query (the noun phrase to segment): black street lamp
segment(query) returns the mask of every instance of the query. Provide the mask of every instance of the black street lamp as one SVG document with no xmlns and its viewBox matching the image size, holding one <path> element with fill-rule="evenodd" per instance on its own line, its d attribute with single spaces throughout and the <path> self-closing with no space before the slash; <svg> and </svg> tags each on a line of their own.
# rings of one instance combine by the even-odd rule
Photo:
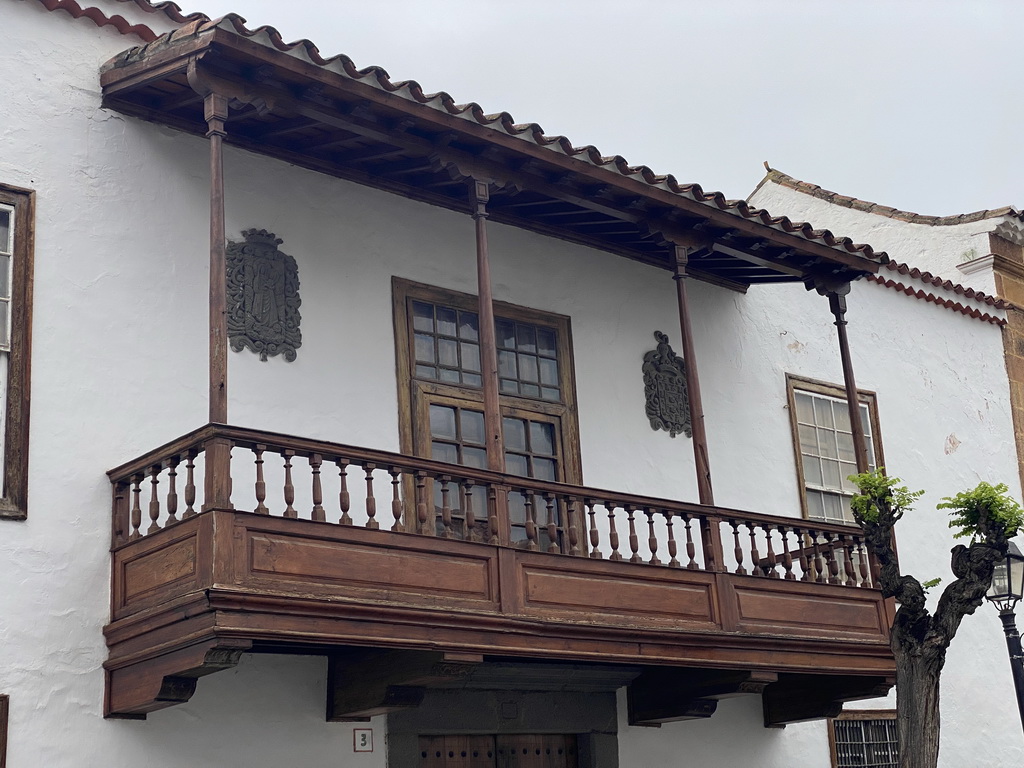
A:
<svg viewBox="0 0 1024 768">
<path fill-rule="evenodd" d="M 1013 542 L 1009 542 L 1006 558 L 995 564 L 991 587 L 986 597 L 997 606 L 1002 621 L 1007 643 L 1021 721 L 1024 727 L 1024 654 L 1022 650 L 1021 639 L 1015 624 L 1014 608 L 1024 595 L 1024 556 Z"/>
</svg>

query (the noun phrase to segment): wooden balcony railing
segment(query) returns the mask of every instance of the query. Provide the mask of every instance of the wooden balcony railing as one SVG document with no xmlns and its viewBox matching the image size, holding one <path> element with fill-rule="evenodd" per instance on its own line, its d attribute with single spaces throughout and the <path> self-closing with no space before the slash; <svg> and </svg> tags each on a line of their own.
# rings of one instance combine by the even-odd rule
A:
<svg viewBox="0 0 1024 768">
<path fill-rule="evenodd" d="M 394 453 L 229 426 L 207 425 L 107 473 L 113 485 L 113 545 L 115 549 L 212 509 L 230 509 L 286 518 L 303 518 L 322 523 L 470 541 L 563 555 L 664 567 L 870 589 L 875 568 L 858 528 L 780 517 L 525 478 Z"/>
</svg>

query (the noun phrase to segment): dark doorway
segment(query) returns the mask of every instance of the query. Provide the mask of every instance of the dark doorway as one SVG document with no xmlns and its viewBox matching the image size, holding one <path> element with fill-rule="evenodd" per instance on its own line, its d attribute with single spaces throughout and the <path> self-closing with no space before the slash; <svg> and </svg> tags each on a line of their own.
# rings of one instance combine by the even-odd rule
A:
<svg viewBox="0 0 1024 768">
<path fill-rule="evenodd" d="M 577 753 L 577 741 L 575 735 L 527 734 L 501 734 L 497 735 L 457 735 L 423 736 L 419 737 L 420 751 L 420 768 L 578 768 Z"/>
</svg>

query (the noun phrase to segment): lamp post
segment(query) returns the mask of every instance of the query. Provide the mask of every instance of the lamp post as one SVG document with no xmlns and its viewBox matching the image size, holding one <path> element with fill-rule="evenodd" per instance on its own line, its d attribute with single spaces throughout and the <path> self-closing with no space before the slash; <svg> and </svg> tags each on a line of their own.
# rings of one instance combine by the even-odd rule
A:
<svg viewBox="0 0 1024 768">
<path fill-rule="evenodd" d="M 1006 638 L 1022 726 L 1024 728 L 1024 654 L 1022 650 L 1021 639 L 1015 624 L 1014 608 L 1024 595 L 1024 556 L 1014 543 L 1010 542 L 1005 558 L 996 563 L 993 574 L 992 584 L 986 598 L 994 603 L 998 609 Z"/>
</svg>

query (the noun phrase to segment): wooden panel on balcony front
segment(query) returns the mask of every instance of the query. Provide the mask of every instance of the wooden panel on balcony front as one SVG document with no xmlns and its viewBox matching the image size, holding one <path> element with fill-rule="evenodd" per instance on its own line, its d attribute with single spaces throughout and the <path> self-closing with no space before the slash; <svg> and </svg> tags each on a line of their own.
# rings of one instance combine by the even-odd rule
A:
<svg viewBox="0 0 1024 768">
<path fill-rule="evenodd" d="M 738 608 L 738 629 L 749 632 L 777 632 L 792 635 L 812 635 L 825 638 L 860 636 L 875 639 L 884 639 L 887 635 L 887 623 L 883 604 L 874 592 L 833 586 L 815 585 L 739 577 L 734 580 L 734 593 Z"/>
<path fill-rule="evenodd" d="M 235 519 L 237 525 L 235 579 L 240 583 L 285 593 L 323 597 L 354 597 L 415 605 L 438 604 L 448 606 L 467 605 L 479 610 L 496 611 L 498 598 L 497 551 L 494 547 L 447 541 L 421 536 L 239 514 Z"/>
<path fill-rule="evenodd" d="M 683 627 L 692 623 L 707 628 L 717 627 L 715 606 L 716 600 L 713 574 L 668 568 L 653 568 L 641 565 L 596 562 L 580 558 L 568 560 L 523 553 L 517 558 L 524 592 L 524 611 L 529 615 L 563 616 L 575 621 L 635 624 L 638 620 L 649 626 L 653 625 Z"/>
</svg>

